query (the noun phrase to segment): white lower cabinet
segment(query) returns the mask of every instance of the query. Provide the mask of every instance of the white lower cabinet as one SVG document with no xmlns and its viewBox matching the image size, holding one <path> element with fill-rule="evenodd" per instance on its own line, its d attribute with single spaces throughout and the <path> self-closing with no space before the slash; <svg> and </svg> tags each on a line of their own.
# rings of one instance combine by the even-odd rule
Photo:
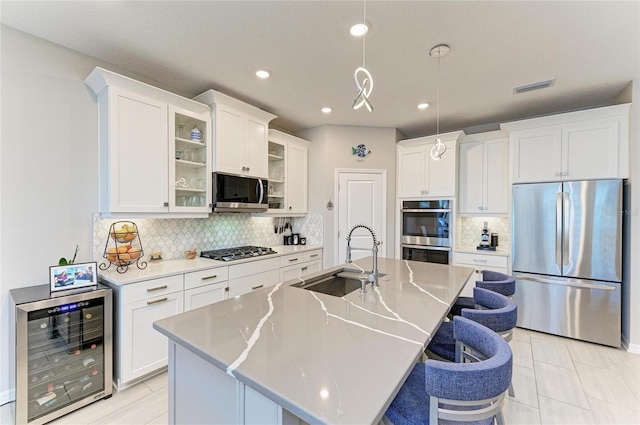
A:
<svg viewBox="0 0 640 425">
<path fill-rule="evenodd" d="M 229 267 L 229 297 L 241 295 L 250 291 L 277 284 L 280 280 L 280 275 L 279 270 L 280 266 L 280 262 L 279 258 L 268 258 L 270 259 L 261 260 L 235 265 Z"/>
<path fill-rule="evenodd" d="M 167 338 L 152 329 L 153 322 L 179 313 L 183 311 L 182 275 L 169 278 L 155 279 L 143 283 L 148 294 L 144 299 L 124 303 L 121 327 L 122 337 L 120 341 L 119 356 L 116 360 L 120 363 L 116 369 L 120 371 L 115 381 L 119 389 L 123 385 L 167 365 Z M 168 293 L 160 293 L 170 288 L 170 283 L 179 282 L 179 291 Z M 154 288 L 159 288 L 156 293 Z M 138 288 L 133 288 L 138 292 Z"/>
<path fill-rule="evenodd" d="M 188 273 L 184 275 L 184 312 L 223 300 L 228 297 L 229 290 L 228 279 L 228 267 L 223 267 Z"/>
<path fill-rule="evenodd" d="M 507 274 L 509 273 L 508 266 L 508 255 L 502 255 L 462 252 L 454 252 L 453 264 L 460 266 L 473 267 L 474 271 L 466 283 L 460 295 L 463 297 L 473 297 L 473 289 L 475 286 L 475 282 L 482 279 L 482 270 L 489 270 Z"/>
<path fill-rule="evenodd" d="M 280 264 L 280 280 L 284 282 L 289 280 L 298 278 L 320 271 L 322 267 L 322 250 L 314 250 L 285 256 L 281 257 Z"/>
<path fill-rule="evenodd" d="M 214 267 L 203 270 L 126 284 L 113 284 L 103 279 L 100 280 L 114 289 L 114 383 L 118 391 L 122 390 L 136 383 L 144 377 L 165 367 L 168 359 L 167 338 L 152 328 L 154 322 L 179 313 L 208 305 L 261 288 L 271 286 L 285 280 L 281 276 L 290 273 L 296 277 L 321 270 L 322 248 L 293 255 L 257 260 L 235 265 Z"/>
</svg>

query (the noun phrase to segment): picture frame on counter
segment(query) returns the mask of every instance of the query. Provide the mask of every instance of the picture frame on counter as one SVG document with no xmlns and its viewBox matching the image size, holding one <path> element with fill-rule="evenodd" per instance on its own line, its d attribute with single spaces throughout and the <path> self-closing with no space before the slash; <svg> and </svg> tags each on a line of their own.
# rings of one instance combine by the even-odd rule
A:
<svg viewBox="0 0 640 425">
<path fill-rule="evenodd" d="M 50 266 L 50 292 L 66 291 L 93 286 L 97 286 L 97 262 L 85 262 L 87 263 L 70 264 L 64 265 Z"/>
</svg>

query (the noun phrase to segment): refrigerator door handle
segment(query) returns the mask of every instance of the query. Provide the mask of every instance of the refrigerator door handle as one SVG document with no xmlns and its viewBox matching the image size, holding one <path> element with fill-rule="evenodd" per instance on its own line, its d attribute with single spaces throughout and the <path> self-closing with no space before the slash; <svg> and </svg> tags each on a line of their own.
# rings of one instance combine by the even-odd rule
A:
<svg viewBox="0 0 640 425">
<path fill-rule="evenodd" d="M 556 195 L 556 220 L 555 224 L 556 242 L 555 250 L 556 256 L 556 265 L 561 268 L 562 262 L 562 242 L 563 244 L 562 235 L 563 218 L 562 209 L 562 201 L 564 192 L 557 192 Z"/>
<path fill-rule="evenodd" d="M 600 284 L 595 284 L 572 282 L 568 282 L 552 280 L 545 279 L 537 277 L 528 276 L 522 275 L 515 275 L 514 277 L 518 280 L 526 280 L 535 282 L 539 283 L 560 285 L 588 289 L 596 289 L 601 290 L 614 291 L 618 288 L 615 286 Z"/>
<path fill-rule="evenodd" d="M 570 233 L 569 230 L 569 222 L 570 216 L 569 212 L 570 206 L 570 194 L 566 192 L 562 192 L 563 204 L 563 265 L 569 265 L 569 259 L 570 261 L 569 252 L 569 248 L 570 244 L 569 237 Z"/>
</svg>

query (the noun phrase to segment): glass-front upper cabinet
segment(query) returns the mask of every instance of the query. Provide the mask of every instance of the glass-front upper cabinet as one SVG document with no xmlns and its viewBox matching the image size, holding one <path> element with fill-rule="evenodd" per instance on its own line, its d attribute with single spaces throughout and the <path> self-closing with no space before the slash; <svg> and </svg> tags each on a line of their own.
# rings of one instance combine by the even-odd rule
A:
<svg viewBox="0 0 640 425">
<path fill-rule="evenodd" d="M 285 211 L 285 165 L 286 145 L 269 140 L 268 155 L 269 162 L 268 167 L 269 174 L 268 185 L 268 212 L 276 213 Z"/>
<path fill-rule="evenodd" d="M 211 212 L 211 140 L 210 113 L 198 114 L 176 108 L 170 107 L 170 127 L 174 133 L 170 138 L 169 149 L 169 164 L 170 191 L 169 196 L 170 210 L 178 212 Z"/>
</svg>

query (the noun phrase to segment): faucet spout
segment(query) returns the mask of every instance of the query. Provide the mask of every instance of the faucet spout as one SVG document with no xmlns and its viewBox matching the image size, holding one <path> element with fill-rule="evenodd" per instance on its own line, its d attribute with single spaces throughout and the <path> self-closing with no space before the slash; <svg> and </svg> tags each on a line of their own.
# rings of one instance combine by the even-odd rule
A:
<svg viewBox="0 0 640 425">
<path fill-rule="evenodd" d="M 371 234 L 373 241 L 372 251 L 373 259 L 372 270 L 369 276 L 369 280 L 372 284 L 372 286 L 377 287 L 378 285 L 378 269 L 377 262 L 378 246 L 380 243 L 377 239 L 374 231 L 369 226 L 362 224 L 358 224 L 353 226 L 349 232 L 347 237 L 346 260 L 347 264 L 352 262 L 351 255 L 351 251 L 352 249 L 350 245 L 351 241 L 351 236 L 354 231 L 358 228 L 362 228 L 366 230 Z"/>
</svg>

